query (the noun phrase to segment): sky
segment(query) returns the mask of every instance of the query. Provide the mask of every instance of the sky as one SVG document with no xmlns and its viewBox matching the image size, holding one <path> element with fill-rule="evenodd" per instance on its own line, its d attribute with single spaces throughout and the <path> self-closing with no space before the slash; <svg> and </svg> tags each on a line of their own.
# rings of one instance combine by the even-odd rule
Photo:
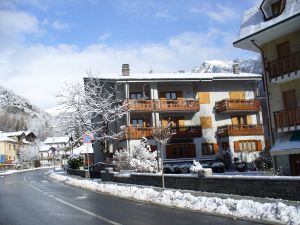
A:
<svg viewBox="0 0 300 225">
<path fill-rule="evenodd" d="M 175 72 L 179 70 L 191 71 L 195 66 L 200 66 L 203 61 L 215 59 L 222 60 L 228 60 L 236 58 L 254 58 L 258 56 L 247 51 L 234 48 L 231 43 L 238 38 L 240 24 L 244 11 L 260 3 L 260 0 L 140 0 L 0 0 L 0 85 L 28 99 L 33 103 L 43 109 L 51 108 L 57 104 L 56 96 L 62 89 L 65 84 L 80 80 L 90 71 L 95 75 L 100 74 L 116 74 L 121 73 L 121 65 L 129 62 L 131 73 L 147 73 L 151 69 L 155 72 Z"/>
</svg>

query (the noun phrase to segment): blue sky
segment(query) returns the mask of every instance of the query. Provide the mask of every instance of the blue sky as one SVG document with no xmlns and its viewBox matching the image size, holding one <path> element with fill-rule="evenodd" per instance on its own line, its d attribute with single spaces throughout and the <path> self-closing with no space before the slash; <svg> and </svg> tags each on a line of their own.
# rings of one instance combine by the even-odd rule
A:
<svg viewBox="0 0 300 225">
<path fill-rule="evenodd" d="M 0 74 L 1 84 L 28 98 L 41 107 L 46 108 L 53 106 L 56 102 L 54 97 L 63 83 L 81 79 L 89 69 L 96 73 L 120 73 L 121 63 L 130 63 L 132 72 L 147 72 L 152 67 L 155 72 L 173 72 L 179 70 L 190 70 L 195 66 L 199 66 L 204 60 L 219 59 L 248 58 L 257 56 L 249 52 L 233 48 L 231 43 L 237 38 L 242 17 L 245 10 L 259 4 L 261 0 L 167 0 L 163 1 L 139 0 L 48 0 L 0 0 L 0 49 L 2 53 L 0 57 Z"/>
</svg>

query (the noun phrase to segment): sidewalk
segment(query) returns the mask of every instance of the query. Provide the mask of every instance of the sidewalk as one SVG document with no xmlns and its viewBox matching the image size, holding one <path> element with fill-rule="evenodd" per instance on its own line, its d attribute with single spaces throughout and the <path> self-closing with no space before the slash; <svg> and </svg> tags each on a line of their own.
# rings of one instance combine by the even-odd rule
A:
<svg viewBox="0 0 300 225">
<path fill-rule="evenodd" d="M 272 199 L 245 197 L 241 196 L 210 193 L 191 191 L 168 189 L 163 190 L 160 188 L 154 187 L 105 182 L 98 180 L 85 179 L 67 175 L 64 171 L 54 173 L 50 171 L 45 174 L 51 178 L 73 186 L 118 197 L 134 200 L 170 207 L 185 209 L 205 213 L 224 216 L 244 219 L 254 221 L 275 224 L 300 224 L 300 202 L 284 201 Z"/>
</svg>

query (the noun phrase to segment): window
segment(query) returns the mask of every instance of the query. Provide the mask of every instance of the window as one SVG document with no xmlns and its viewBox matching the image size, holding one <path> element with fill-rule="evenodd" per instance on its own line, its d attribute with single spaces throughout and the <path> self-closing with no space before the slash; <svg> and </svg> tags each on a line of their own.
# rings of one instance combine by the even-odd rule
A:
<svg viewBox="0 0 300 225">
<path fill-rule="evenodd" d="M 246 152 L 257 151 L 261 151 L 262 149 L 262 145 L 260 140 L 241 140 L 239 141 L 235 141 L 234 144 L 234 148 L 235 152 Z"/>
<path fill-rule="evenodd" d="M 166 92 L 166 99 L 169 100 L 176 100 L 177 99 L 177 95 L 176 92 Z"/>
<path fill-rule="evenodd" d="M 195 145 L 193 144 L 188 143 L 186 144 L 171 144 L 166 146 L 166 156 L 168 159 L 175 158 L 193 158 L 196 156 Z"/>
<path fill-rule="evenodd" d="M 237 116 L 232 116 L 232 125 L 246 125 L 248 124 L 247 117 L 246 115 L 239 115 Z"/>
<path fill-rule="evenodd" d="M 132 119 L 131 122 L 132 126 L 137 127 L 143 127 L 144 125 L 144 120 L 142 119 Z"/>
<path fill-rule="evenodd" d="M 219 150 L 219 145 L 216 143 L 202 143 L 202 155 L 209 155 L 218 154 Z"/>
<path fill-rule="evenodd" d="M 280 13 L 281 5 L 281 1 L 278 1 L 276 2 L 271 5 L 272 13 L 272 17 L 275 17 L 279 15 Z"/>
<path fill-rule="evenodd" d="M 245 92 L 243 91 L 231 91 L 233 92 L 229 92 L 229 97 L 230 99 L 234 99 L 245 100 Z"/>
<path fill-rule="evenodd" d="M 130 93 L 130 99 L 141 99 L 143 96 L 144 95 L 140 92 L 135 92 L 137 93 Z"/>
</svg>

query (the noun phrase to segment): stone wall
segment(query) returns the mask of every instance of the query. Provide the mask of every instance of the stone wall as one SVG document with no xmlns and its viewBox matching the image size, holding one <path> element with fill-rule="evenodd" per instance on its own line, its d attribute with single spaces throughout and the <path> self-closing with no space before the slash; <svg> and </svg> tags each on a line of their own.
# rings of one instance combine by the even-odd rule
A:
<svg viewBox="0 0 300 225">
<path fill-rule="evenodd" d="M 85 178 L 89 178 L 89 172 L 86 170 L 81 170 L 68 168 L 67 171 L 68 174 L 73 175 L 79 176 Z"/>
<path fill-rule="evenodd" d="M 300 197 L 299 193 L 300 187 L 300 178 L 280 177 L 233 177 L 221 175 L 217 176 L 199 177 L 196 175 L 192 176 L 176 175 L 165 175 L 165 187 L 168 188 L 189 190 L 230 194 L 240 195 L 244 196 L 265 197 L 290 200 L 295 200 L 300 201 Z M 131 184 L 155 186 L 157 187 L 161 187 L 161 176 L 157 175 L 141 174 L 121 175 L 115 172 L 103 171 L 101 175 L 103 181 L 107 181 Z"/>
</svg>

